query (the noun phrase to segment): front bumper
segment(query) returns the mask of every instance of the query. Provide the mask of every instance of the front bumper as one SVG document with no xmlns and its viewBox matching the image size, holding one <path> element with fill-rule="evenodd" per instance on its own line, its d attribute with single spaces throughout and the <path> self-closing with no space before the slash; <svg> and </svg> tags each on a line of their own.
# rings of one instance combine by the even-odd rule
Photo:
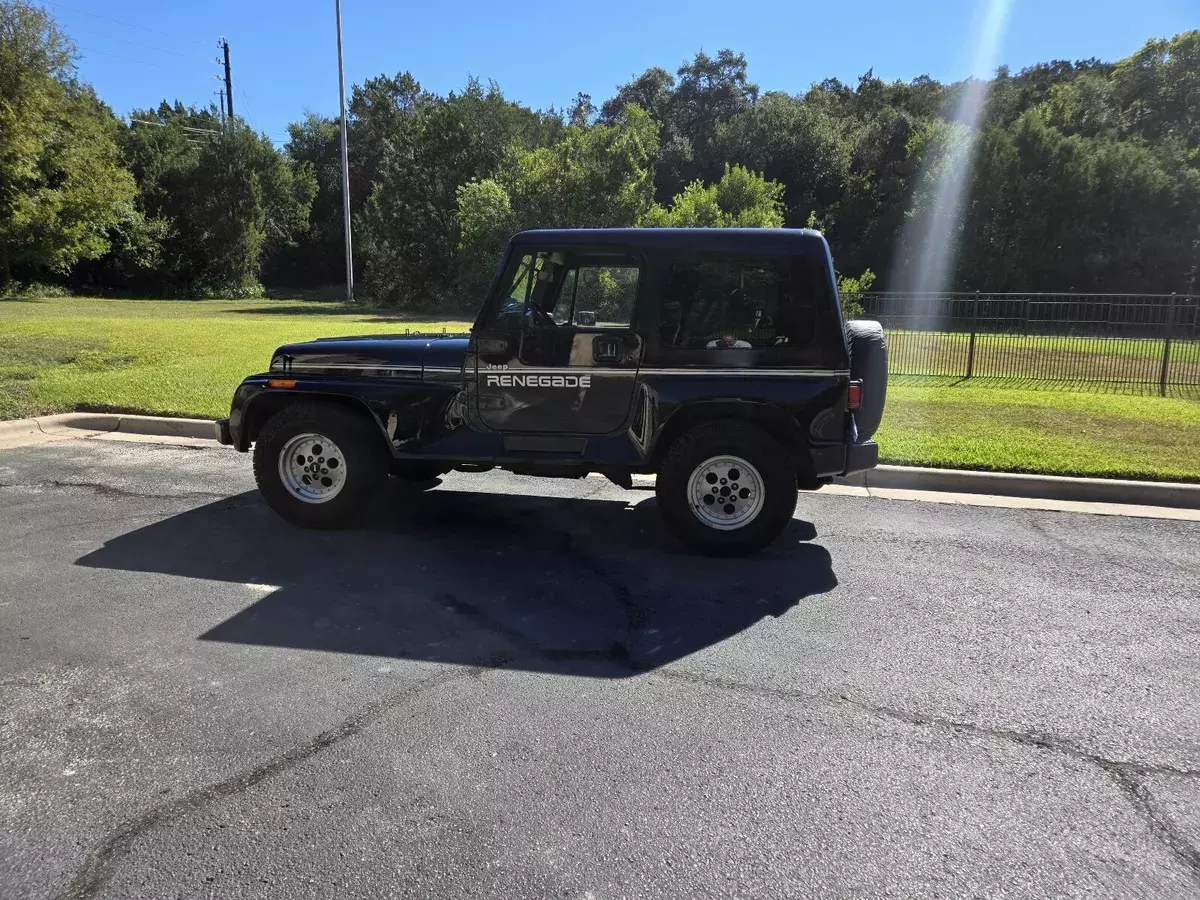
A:
<svg viewBox="0 0 1200 900">
<path fill-rule="evenodd" d="M 228 418 L 217 419 L 214 424 L 214 428 L 217 440 L 224 445 L 233 445 L 234 441 L 232 435 Z"/>
</svg>

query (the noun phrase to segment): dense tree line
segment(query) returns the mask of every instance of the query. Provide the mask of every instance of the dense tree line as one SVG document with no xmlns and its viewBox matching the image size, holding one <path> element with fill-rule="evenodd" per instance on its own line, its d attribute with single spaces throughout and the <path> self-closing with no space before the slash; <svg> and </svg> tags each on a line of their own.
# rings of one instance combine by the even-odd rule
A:
<svg viewBox="0 0 1200 900">
<path fill-rule="evenodd" d="M 748 79 L 745 57 L 725 49 L 713 56 L 701 52 L 674 72 L 651 67 L 598 105 L 581 93 L 569 110 L 533 110 L 504 97 L 498 86 L 473 80 L 445 97 L 429 92 L 409 73 L 373 78 L 353 87 L 347 122 L 357 274 L 364 296 L 387 304 L 448 311 L 475 308 L 508 234 L 527 227 L 662 225 L 819 227 L 828 235 L 839 270 L 881 287 L 900 287 L 921 251 L 918 224 L 936 211 L 936 177 L 970 137 L 955 115 L 960 97 L 979 83 L 885 82 L 869 72 L 851 86 L 831 78 L 798 95 L 762 90 Z M 337 283 L 344 267 L 337 119 L 311 113 L 289 127 L 290 141 L 280 150 L 240 121 L 223 122 L 216 110 L 164 103 L 118 119 L 74 73 L 72 46 L 45 11 L 19 0 L 0 0 L 0 293 L 25 280 L 60 281 L 81 289 L 179 295 L 250 294 L 264 283 L 299 288 Z M 1058 61 L 995 75 L 977 132 L 960 225 L 949 236 L 957 253 L 951 286 L 964 290 L 1194 292 L 1200 272 L 1200 30 L 1153 42 L 1119 63 Z"/>
</svg>

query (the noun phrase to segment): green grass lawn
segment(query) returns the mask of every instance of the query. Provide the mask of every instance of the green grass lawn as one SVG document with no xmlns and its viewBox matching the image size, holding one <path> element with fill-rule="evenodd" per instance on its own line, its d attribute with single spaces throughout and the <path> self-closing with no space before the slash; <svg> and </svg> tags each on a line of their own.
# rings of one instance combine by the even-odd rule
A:
<svg viewBox="0 0 1200 900">
<path fill-rule="evenodd" d="M 282 343 L 345 334 L 464 331 L 468 322 L 403 319 L 333 303 L 273 301 L 171 301 L 65 298 L 40 301 L 0 301 L 0 417 L 9 418 L 80 409 L 142 412 L 152 414 L 216 418 L 227 414 L 233 390 L 245 375 L 266 370 L 273 350 Z"/>
<path fill-rule="evenodd" d="M 1200 401 L 1184 396 L 1163 397 L 1134 393 L 1091 393 L 1076 385 L 1047 383 L 1035 389 L 1014 389 L 993 378 L 967 381 L 903 376 L 891 380 L 884 422 L 877 436 L 885 462 L 953 468 L 1148 479 L 1200 481 Z"/>
<path fill-rule="evenodd" d="M 80 409 L 207 417 L 226 416 L 232 391 L 245 374 L 264 370 L 274 348 L 283 343 L 339 334 L 462 331 L 467 322 L 405 319 L 331 303 L 275 301 L 144 301 L 67 298 L 38 301 L 0 301 L 0 419 Z M 878 436 L 885 462 L 964 468 L 1200 481 L 1200 390 L 1178 389 L 1167 399 L 1151 395 L 1152 387 L 1111 387 L 1029 382 L 1018 388 L 1000 379 L 901 377 L 892 379 L 884 424 Z"/>
</svg>

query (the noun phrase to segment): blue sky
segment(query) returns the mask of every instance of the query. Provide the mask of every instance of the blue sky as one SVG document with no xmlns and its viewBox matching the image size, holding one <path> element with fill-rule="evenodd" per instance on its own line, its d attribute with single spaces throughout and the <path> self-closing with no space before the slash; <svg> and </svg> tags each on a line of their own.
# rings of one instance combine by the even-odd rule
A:
<svg viewBox="0 0 1200 900">
<path fill-rule="evenodd" d="M 591 94 L 598 104 L 620 83 L 654 64 L 672 70 L 697 51 L 729 47 L 747 55 L 751 77 L 763 88 L 798 92 L 828 76 L 852 82 L 869 68 L 888 80 L 928 74 L 943 81 L 961 78 L 972 70 L 965 49 L 977 4 L 971 0 L 743 0 L 708 0 L 488 3 L 478 0 L 444 0 L 440 3 L 343 0 L 347 85 L 382 72 L 411 71 L 426 88 L 442 93 L 461 86 L 469 74 L 497 80 L 506 95 L 535 107 L 567 106 L 578 90 Z M 277 140 L 286 139 L 286 125 L 307 109 L 332 114 L 338 110 L 333 0 L 207 0 L 203 3 L 163 0 L 71 0 L 66 5 L 37 0 L 47 6 L 81 47 L 80 73 L 119 114 L 169 98 L 202 105 L 215 99 L 217 38 L 226 35 L 232 48 L 235 110 Z M 1200 26 L 1200 0 L 1015 0 L 998 58 L 1013 69 L 1052 58 L 1121 58 L 1147 40 Z"/>
</svg>

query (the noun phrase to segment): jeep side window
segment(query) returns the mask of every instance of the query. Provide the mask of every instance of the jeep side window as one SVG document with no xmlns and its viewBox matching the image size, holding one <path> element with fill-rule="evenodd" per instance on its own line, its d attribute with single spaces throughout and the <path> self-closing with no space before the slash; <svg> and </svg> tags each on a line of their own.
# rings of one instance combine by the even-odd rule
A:
<svg viewBox="0 0 1200 900">
<path fill-rule="evenodd" d="M 571 324 L 583 327 L 627 327 L 631 324 L 638 289 L 639 271 L 635 266 L 579 265 L 568 270 L 552 316 L 557 325 Z"/>
<path fill-rule="evenodd" d="M 658 344 L 663 353 L 690 361 L 719 363 L 721 354 L 730 350 L 765 350 L 771 352 L 755 354 L 758 360 L 793 356 L 811 346 L 816 331 L 817 305 L 804 270 L 807 262 L 790 257 L 756 259 L 736 258 L 703 258 L 683 256 L 672 265 L 663 290 L 659 317 Z"/>
</svg>

